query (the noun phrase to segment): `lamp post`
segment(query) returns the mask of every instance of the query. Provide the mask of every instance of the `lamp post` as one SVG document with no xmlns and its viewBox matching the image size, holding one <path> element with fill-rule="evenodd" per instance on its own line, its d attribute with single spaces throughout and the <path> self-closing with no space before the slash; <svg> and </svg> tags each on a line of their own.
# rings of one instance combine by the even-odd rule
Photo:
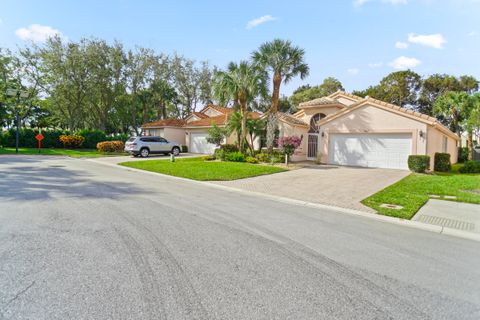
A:
<svg viewBox="0 0 480 320">
<path fill-rule="evenodd" d="M 15 89 L 7 89 L 6 94 L 8 96 L 14 97 L 15 95 L 17 98 L 17 107 L 13 110 L 15 110 L 16 132 L 16 152 L 18 155 L 19 141 L 19 135 L 20 117 L 19 113 L 18 108 L 20 104 L 20 98 L 27 98 L 28 96 L 28 92 Z"/>
</svg>

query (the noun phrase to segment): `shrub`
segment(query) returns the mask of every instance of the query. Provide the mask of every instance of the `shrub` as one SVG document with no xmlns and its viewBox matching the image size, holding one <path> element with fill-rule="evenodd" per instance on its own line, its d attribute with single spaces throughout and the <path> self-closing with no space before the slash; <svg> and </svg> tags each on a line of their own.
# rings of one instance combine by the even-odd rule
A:
<svg viewBox="0 0 480 320">
<path fill-rule="evenodd" d="M 434 171 L 441 172 L 447 172 L 451 170 L 450 154 L 446 153 L 435 153 L 434 160 Z"/>
<path fill-rule="evenodd" d="M 278 146 L 282 151 L 283 153 L 289 155 L 287 156 L 291 156 L 294 152 L 301 144 L 302 139 L 300 137 L 296 136 L 286 136 L 278 138 L 277 142 Z"/>
<path fill-rule="evenodd" d="M 188 153 L 188 147 L 186 145 L 182 145 L 181 148 L 181 152 L 184 153 Z"/>
<path fill-rule="evenodd" d="M 65 148 L 80 148 L 84 142 L 85 140 L 85 138 L 81 136 L 75 135 L 61 135 L 59 138 L 60 142 L 62 143 Z"/>
<path fill-rule="evenodd" d="M 480 173 L 480 161 L 475 161 L 471 160 L 466 162 L 465 163 L 459 170 L 460 173 Z"/>
<path fill-rule="evenodd" d="M 468 148 L 466 147 L 462 147 L 458 149 L 458 161 L 459 163 L 463 163 L 467 161 L 468 161 Z"/>
<path fill-rule="evenodd" d="M 97 144 L 101 142 L 109 140 L 105 132 L 98 130 L 91 130 L 86 129 L 79 131 L 77 134 L 85 139 L 83 146 L 86 148 L 92 149 L 96 148 Z"/>
<path fill-rule="evenodd" d="M 99 152 L 122 152 L 124 151 L 124 147 L 125 145 L 123 141 L 105 141 L 97 143 L 96 147 Z"/>
<path fill-rule="evenodd" d="M 209 143 L 214 144 L 218 147 L 224 139 L 226 135 L 226 130 L 223 128 L 221 128 L 214 124 L 208 131 L 208 136 L 207 134 L 206 141 Z"/>
<path fill-rule="evenodd" d="M 120 133 L 119 134 L 115 134 L 107 137 L 106 141 L 120 141 L 125 142 L 130 138 L 130 134 Z"/>
<path fill-rule="evenodd" d="M 260 162 L 270 162 L 270 158 L 269 154 L 263 152 L 256 154 L 256 159 Z"/>
<path fill-rule="evenodd" d="M 270 158 L 270 162 L 277 163 L 284 163 L 285 161 L 285 157 L 284 153 L 283 153 L 279 151 L 273 151 L 271 156 Z"/>
<path fill-rule="evenodd" d="M 216 160 L 216 159 L 214 155 L 206 155 L 208 156 L 204 156 L 201 158 L 205 161 L 211 161 Z"/>
<path fill-rule="evenodd" d="M 419 173 L 423 173 L 428 170 L 430 169 L 430 156 L 426 155 L 410 155 L 408 158 L 408 168 L 413 172 Z"/>
<path fill-rule="evenodd" d="M 225 158 L 227 161 L 238 162 L 245 162 L 245 156 L 243 153 L 239 152 L 230 152 L 225 154 Z"/>
<path fill-rule="evenodd" d="M 227 154 L 223 149 L 219 148 L 215 150 L 214 154 L 215 158 L 220 160 L 225 161 L 226 159 L 226 154 Z"/>
<path fill-rule="evenodd" d="M 247 163 L 256 164 L 260 161 L 258 159 L 254 157 L 249 156 L 248 157 L 247 156 L 245 160 Z"/>
<path fill-rule="evenodd" d="M 234 152 L 238 152 L 239 150 L 238 146 L 231 144 L 225 144 L 220 146 L 221 149 L 228 153 Z"/>
</svg>

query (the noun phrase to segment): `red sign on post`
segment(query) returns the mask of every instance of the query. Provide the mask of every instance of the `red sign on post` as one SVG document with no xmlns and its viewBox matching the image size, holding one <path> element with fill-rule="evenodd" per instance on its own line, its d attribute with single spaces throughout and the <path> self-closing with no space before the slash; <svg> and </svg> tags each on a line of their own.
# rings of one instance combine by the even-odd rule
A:
<svg viewBox="0 0 480 320">
<path fill-rule="evenodd" d="M 37 134 L 35 138 L 37 139 L 38 143 L 38 150 L 40 154 L 41 151 L 41 143 L 44 138 L 44 136 L 40 133 L 38 134 Z"/>
</svg>

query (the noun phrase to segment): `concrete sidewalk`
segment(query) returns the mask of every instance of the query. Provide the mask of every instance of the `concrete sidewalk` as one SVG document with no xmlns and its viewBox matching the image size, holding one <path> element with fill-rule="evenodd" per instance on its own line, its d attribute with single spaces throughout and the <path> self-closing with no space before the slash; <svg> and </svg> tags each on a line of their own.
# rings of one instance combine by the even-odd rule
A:
<svg viewBox="0 0 480 320">
<path fill-rule="evenodd" d="M 449 201 L 431 199 L 423 206 L 413 218 L 412 220 L 439 226 L 451 228 L 480 234 L 480 205 Z"/>
</svg>

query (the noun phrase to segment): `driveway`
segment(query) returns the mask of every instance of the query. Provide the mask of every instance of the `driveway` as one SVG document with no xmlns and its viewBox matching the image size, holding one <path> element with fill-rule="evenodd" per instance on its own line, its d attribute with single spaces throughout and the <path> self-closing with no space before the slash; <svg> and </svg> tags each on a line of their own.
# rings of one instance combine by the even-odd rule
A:
<svg viewBox="0 0 480 320">
<path fill-rule="evenodd" d="M 479 319 L 480 301 L 478 286 L 480 279 L 479 243 L 337 212 L 333 209 L 317 209 L 273 201 L 264 197 L 217 189 L 204 184 L 127 170 L 114 166 L 101 166 L 91 161 L 58 157 L 0 157 L 0 289 L 0 318 L 45 320 L 70 319 L 382 319 Z"/>
<path fill-rule="evenodd" d="M 361 204 L 360 201 L 409 175 L 408 171 L 400 170 L 368 168 L 333 166 L 313 166 L 276 174 L 232 181 L 220 181 L 214 183 L 240 189 L 257 192 L 311 202 L 370 212 L 375 212 L 374 210 Z"/>
</svg>

